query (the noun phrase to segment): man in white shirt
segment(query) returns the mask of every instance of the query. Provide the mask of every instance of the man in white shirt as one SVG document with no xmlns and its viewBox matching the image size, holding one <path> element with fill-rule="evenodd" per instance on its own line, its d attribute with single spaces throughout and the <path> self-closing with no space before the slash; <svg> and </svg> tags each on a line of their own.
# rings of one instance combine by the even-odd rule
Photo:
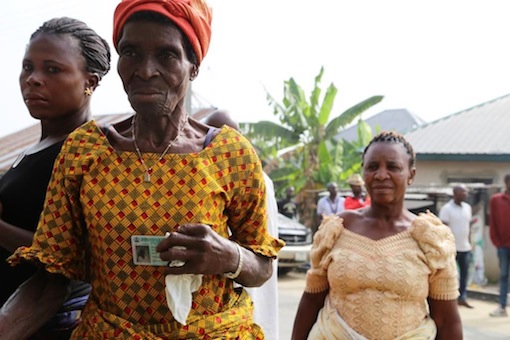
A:
<svg viewBox="0 0 510 340">
<path fill-rule="evenodd" d="M 338 186 L 335 182 L 331 182 L 327 185 L 327 189 L 329 192 L 329 196 L 326 196 L 319 199 L 317 205 L 317 214 L 321 222 L 323 216 L 332 215 L 337 214 L 344 210 L 344 203 L 345 199 L 338 194 Z"/>
<path fill-rule="evenodd" d="M 261 287 L 255 287 L 245 288 L 250 295 L 254 305 L 254 321 L 263 329 L 266 339 L 278 340 L 279 336 L 278 293 L 278 284 L 277 280 L 278 264 L 277 260 L 273 260 L 273 274 Z M 278 228 L 277 224 L 278 214 L 278 208 L 273 183 L 269 176 L 264 172 L 264 179 L 266 186 L 266 193 L 267 211 L 268 219 L 267 224 L 268 232 L 274 237 L 278 237 Z M 227 125 L 239 131 L 239 125 L 230 116 L 229 111 L 217 109 L 210 112 L 201 121 L 206 124 L 220 129 L 223 125 Z"/>
<path fill-rule="evenodd" d="M 471 249 L 470 234 L 472 218 L 472 208 L 468 203 L 464 202 L 467 197 L 468 193 L 466 186 L 462 185 L 456 185 L 453 189 L 453 198 L 440 209 L 439 217 L 443 223 L 449 226 L 455 238 L 456 248 L 457 254 L 456 259 L 459 269 L 459 289 L 460 295 L 457 303 L 468 308 L 474 308 L 466 301 L 467 295 L 467 284 L 469 263 L 471 255 Z"/>
<path fill-rule="evenodd" d="M 245 288 L 250 295 L 254 304 L 254 320 L 263 328 L 266 339 L 273 339 L 278 340 L 279 334 L 278 307 L 278 282 L 277 280 L 278 264 L 277 260 L 273 260 L 273 275 L 262 286 L 254 288 Z M 277 224 L 278 216 L 278 211 L 273 182 L 265 172 L 263 173 L 266 186 L 266 194 L 268 219 L 267 227 L 270 234 L 274 237 L 278 237 L 278 228 Z"/>
</svg>

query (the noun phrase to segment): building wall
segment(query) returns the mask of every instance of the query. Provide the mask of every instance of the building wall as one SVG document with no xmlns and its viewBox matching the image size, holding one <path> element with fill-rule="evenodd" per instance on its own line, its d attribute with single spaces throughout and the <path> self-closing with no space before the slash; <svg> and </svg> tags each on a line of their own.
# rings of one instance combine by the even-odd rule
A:
<svg viewBox="0 0 510 340">
<path fill-rule="evenodd" d="M 510 172 L 510 163 L 498 162 L 446 162 L 418 161 L 415 182 L 416 185 L 430 186 L 443 186 L 448 184 L 448 179 L 475 179 L 492 180 L 492 184 L 498 187 L 492 189 L 488 196 L 504 187 L 504 176 Z M 499 269 L 496 249 L 490 240 L 489 233 L 488 221 L 485 219 L 483 231 L 483 245 L 484 269 L 485 275 L 489 282 L 496 283 L 499 278 Z M 487 196 L 486 200 L 490 199 Z"/>
<path fill-rule="evenodd" d="M 415 185 L 435 185 L 442 186 L 448 184 L 448 178 L 463 178 L 470 179 L 474 178 L 487 179 L 492 179 L 492 183 L 498 185 L 503 186 L 504 182 L 503 180 L 505 175 L 510 172 L 510 163 L 500 162 L 449 162 L 427 161 L 422 161 L 418 160 L 415 181 Z"/>
</svg>

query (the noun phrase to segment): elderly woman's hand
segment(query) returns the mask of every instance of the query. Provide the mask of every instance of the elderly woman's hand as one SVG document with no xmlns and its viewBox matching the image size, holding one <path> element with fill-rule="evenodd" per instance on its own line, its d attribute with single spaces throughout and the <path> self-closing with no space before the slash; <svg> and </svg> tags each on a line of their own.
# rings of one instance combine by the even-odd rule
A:
<svg viewBox="0 0 510 340">
<path fill-rule="evenodd" d="M 169 262 L 176 260 L 185 262 L 183 266 L 175 267 L 170 267 L 166 272 L 170 274 L 182 274 L 186 273 L 199 274 L 223 274 L 223 273 L 236 270 L 239 257 L 237 249 L 233 242 L 219 235 L 213 231 L 211 227 L 203 224 L 188 224 L 180 226 L 178 232 L 173 232 L 164 240 L 159 243 L 156 249 L 160 254 L 161 259 Z M 172 248 L 177 246 L 187 248 Z"/>
<path fill-rule="evenodd" d="M 221 275 L 225 273 L 235 273 L 240 262 L 240 255 L 243 259 L 241 271 L 235 281 L 247 287 L 260 286 L 272 275 L 272 259 L 254 253 L 250 250 L 243 247 L 237 247 L 234 242 L 217 234 L 210 226 L 202 224 L 187 224 L 180 227 L 177 232 L 173 232 L 165 239 L 160 242 L 156 248 L 162 260 L 167 261 L 183 261 L 184 265 L 177 267 L 170 267 L 166 269 L 166 274 L 198 274 Z M 187 248 L 172 248 L 177 246 Z"/>
</svg>

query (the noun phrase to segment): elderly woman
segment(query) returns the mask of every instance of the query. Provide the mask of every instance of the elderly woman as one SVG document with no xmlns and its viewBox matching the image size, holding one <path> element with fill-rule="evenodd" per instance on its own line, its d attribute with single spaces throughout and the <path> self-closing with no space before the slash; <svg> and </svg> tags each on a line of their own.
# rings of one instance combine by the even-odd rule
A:
<svg viewBox="0 0 510 340">
<path fill-rule="evenodd" d="M 118 70 L 135 114 L 132 118 L 113 126 L 101 127 L 94 122 L 87 123 L 73 132 L 64 145 L 55 165 L 40 223 L 31 247 L 17 249 L 10 262 L 33 261 L 45 269 L 29 282 L 5 308 L 0 320 L 0 331 L 16 318 L 17 307 L 28 304 L 31 308 L 51 299 L 63 299 L 70 279 L 81 279 L 91 283 L 92 291 L 82 316 L 82 322 L 73 333 L 73 338 L 188 339 L 217 338 L 226 339 L 263 338 L 263 332 L 252 320 L 252 303 L 244 289 L 234 289 L 234 281 L 246 287 L 262 285 L 271 275 L 273 259 L 284 243 L 269 235 L 266 228 L 265 189 L 261 165 L 251 144 L 232 128 L 213 129 L 190 118 L 185 109 L 185 97 L 189 84 L 196 76 L 209 45 L 211 14 L 206 4 L 201 1 L 125 0 L 115 10 L 113 42 L 119 55 Z M 180 262 L 181 266 L 174 267 L 137 264 L 134 241 L 158 236 L 161 240 L 150 255 L 155 264 Z M 189 310 L 178 318 L 176 310 L 189 303 Z M 30 322 L 31 315 L 22 315 L 24 325 Z M 191 287 L 183 284 L 188 278 L 192 281 Z M 187 302 L 186 289 L 193 294 Z"/>
<path fill-rule="evenodd" d="M 455 245 L 452 233 L 439 219 L 430 213 L 417 216 L 404 208 L 404 197 L 407 186 L 411 184 L 415 175 L 415 154 L 410 144 L 400 135 L 389 132 L 383 132 L 373 138 L 365 149 L 362 157 L 363 175 L 366 188 L 372 200 L 371 206 L 355 210 L 345 210 L 337 216 L 326 217 L 315 236 L 311 254 L 312 267 L 307 273 L 306 286 L 296 316 L 292 339 L 350 339 L 354 340 L 375 339 L 462 339 L 462 328 L 457 308 L 458 286 L 455 258 Z"/>
</svg>

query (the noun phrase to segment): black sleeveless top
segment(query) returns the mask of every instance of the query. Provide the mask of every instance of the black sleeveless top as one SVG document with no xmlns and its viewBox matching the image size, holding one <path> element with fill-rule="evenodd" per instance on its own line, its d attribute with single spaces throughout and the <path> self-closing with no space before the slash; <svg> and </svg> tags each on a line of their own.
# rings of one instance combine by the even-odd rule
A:
<svg viewBox="0 0 510 340">
<path fill-rule="evenodd" d="M 46 193 L 46 189 L 52 173 L 54 162 L 59 153 L 64 141 L 61 141 L 33 154 L 25 155 L 18 164 L 7 171 L 0 179 L 0 201 L 3 207 L 2 218 L 5 222 L 29 231 L 35 232 L 44 203 Z M 0 306 L 4 303 L 17 288 L 21 284 L 35 273 L 36 267 L 30 264 L 22 264 L 12 268 L 5 260 L 12 254 L 0 246 L 0 276 L 2 280 L 2 288 L 0 292 Z M 90 292 L 89 284 L 73 282 L 71 298 L 84 295 Z"/>
</svg>

